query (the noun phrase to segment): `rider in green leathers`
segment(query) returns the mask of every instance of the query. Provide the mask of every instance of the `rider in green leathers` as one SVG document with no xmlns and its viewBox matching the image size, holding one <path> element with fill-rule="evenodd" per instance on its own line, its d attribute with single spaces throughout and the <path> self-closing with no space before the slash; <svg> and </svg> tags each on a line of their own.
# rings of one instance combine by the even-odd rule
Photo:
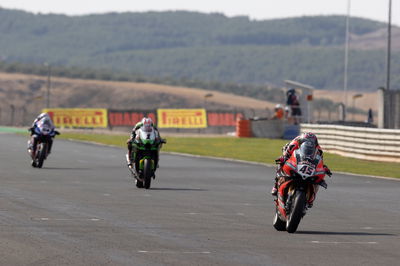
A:
<svg viewBox="0 0 400 266">
<path fill-rule="evenodd" d="M 140 122 L 138 122 L 132 130 L 130 137 L 127 141 L 128 155 L 128 168 L 132 168 L 134 164 L 132 156 L 132 152 L 133 146 L 132 144 L 136 137 L 136 131 L 141 128 L 143 127 L 143 129 L 147 132 L 152 131 L 150 130 L 154 129 L 156 136 L 156 140 L 163 143 L 163 139 L 161 139 L 159 132 L 157 128 L 154 124 L 151 118 L 144 117 Z M 158 159 L 159 157 L 157 153 L 156 164 L 157 165 L 158 163 Z"/>
</svg>

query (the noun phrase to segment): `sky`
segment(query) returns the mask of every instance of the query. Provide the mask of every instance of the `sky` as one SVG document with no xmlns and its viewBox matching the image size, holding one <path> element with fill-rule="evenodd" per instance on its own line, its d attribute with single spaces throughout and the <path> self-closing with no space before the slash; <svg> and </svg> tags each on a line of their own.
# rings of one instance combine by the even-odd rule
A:
<svg viewBox="0 0 400 266">
<path fill-rule="evenodd" d="M 244 15 L 257 20 L 292 17 L 308 15 L 347 15 L 347 9 L 348 1 L 351 3 L 351 16 L 367 18 L 385 22 L 388 22 L 388 12 L 389 0 L 284 0 L 238 0 L 234 1 L 230 0 L 204 0 L 200 1 L 188 0 L 113 0 L 111 1 L 87 0 L 0 0 L 0 7 L 5 8 L 19 9 L 37 13 L 54 13 L 72 15 L 80 15 L 96 13 L 117 12 L 139 12 L 152 11 L 183 10 L 196 11 L 208 13 L 215 12 L 222 13 L 228 16 L 233 16 Z M 400 26 L 400 0 L 392 0 L 392 23 Z"/>
</svg>

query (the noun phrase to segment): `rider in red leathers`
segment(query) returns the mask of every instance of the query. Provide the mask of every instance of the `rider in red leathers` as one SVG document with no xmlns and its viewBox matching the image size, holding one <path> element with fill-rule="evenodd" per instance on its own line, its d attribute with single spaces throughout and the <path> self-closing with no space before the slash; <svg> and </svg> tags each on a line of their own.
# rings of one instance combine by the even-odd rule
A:
<svg viewBox="0 0 400 266">
<path fill-rule="evenodd" d="M 322 156 L 323 152 L 321 148 L 318 143 L 318 140 L 315 134 L 311 132 L 306 132 L 294 138 L 291 142 L 290 142 L 285 145 L 282 149 L 283 155 L 279 157 L 274 161 L 281 166 L 283 166 L 287 160 L 291 157 L 292 153 L 299 148 L 301 144 L 307 141 L 310 141 L 314 143 L 316 148 L 321 156 Z M 272 189 L 271 193 L 273 196 L 277 196 L 277 182 L 275 182 L 274 186 Z M 324 164 L 325 171 L 328 176 L 332 174 L 328 167 Z"/>
</svg>

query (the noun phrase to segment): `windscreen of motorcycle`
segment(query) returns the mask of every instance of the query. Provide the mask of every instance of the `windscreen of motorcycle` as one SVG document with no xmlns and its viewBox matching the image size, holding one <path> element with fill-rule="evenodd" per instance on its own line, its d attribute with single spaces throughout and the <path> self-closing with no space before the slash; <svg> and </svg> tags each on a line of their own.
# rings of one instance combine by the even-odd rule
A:
<svg viewBox="0 0 400 266">
<path fill-rule="evenodd" d="M 140 130 L 139 128 L 139 134 L 138 134 L 142 143 L 145 144 L 152 144 L 154 143 L 156 138 L 155 131 L 153 128 L 149 131 L 150 130 L 146 130 L 146 131 L 141 128 Z"/>
<path fill-rule="evenodd" d="M 47 121 L 40 121 L 38 124 L 38 126 L 36 131 L 40 131 L 37 133 L 44 135 L 49 135 L 51 131 L 51 126 L 47 123 L 45 122 Z"/>
</svg>

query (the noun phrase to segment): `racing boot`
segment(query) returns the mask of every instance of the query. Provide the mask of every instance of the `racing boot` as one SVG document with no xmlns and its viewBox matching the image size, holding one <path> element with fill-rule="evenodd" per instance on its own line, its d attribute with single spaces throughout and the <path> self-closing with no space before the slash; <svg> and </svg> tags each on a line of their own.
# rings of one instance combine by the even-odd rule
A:
<svg viewBox="0 0 400 266">
<path fill-rule="evenodd" d="M 133 161 L 130 155 L 128 154 L 130 153 L 126 154 L 127 162 L 127 166 L 131 169 L 133 169 L 134 165 Z"/>
<path fill-rule="evenodd" d="M 271 195 L 274 197 L 277 197 L 278 191 L 278 179 L 276 176 L 275 179 L 274 185 L 271 191 Z"/>
<path fill-rule="evenodd" d="M 275 197 L 277 197 L 278 189 L 277 190 L 276 186 L 274 186 L 271 191 L 271 195 Z"/>
</svg>

